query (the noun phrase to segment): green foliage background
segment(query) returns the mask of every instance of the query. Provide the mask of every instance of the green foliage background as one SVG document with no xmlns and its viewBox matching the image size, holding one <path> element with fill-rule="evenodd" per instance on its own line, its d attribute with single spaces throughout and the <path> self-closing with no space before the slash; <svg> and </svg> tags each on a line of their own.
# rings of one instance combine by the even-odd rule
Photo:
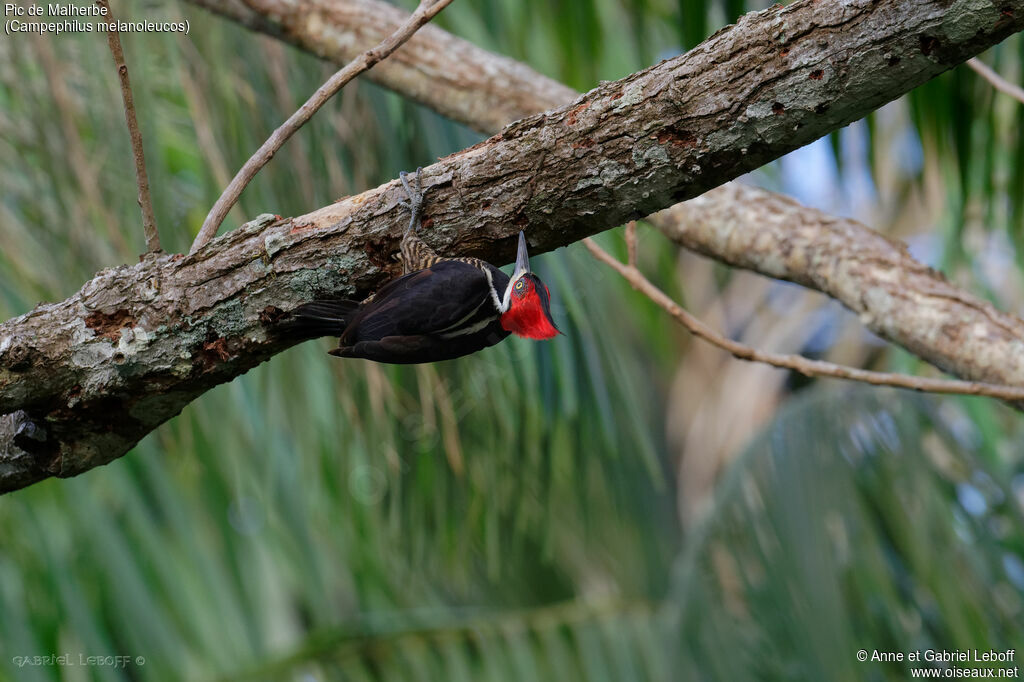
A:
<svg viewBox="0 0 1024 682">
<path fill-rule="evenodd" d="M 704 356 L 668 319 L 575 245 L 533 260 L 553 291 L 564 337 L 543 345 L 513 339 L 470 358 L 425 367 L 391 367 L 327 358 L 324 344 L 308 343 L 205 395 L 123 458 L 70 481 L 51 480 L 0 499 L 0 679 L 537 680 L 903 680 L 907 664 L 857 663 L 856 650 L 1003 649 L 1024 644 L 1024 463 L 1018 414 L 988 400 L 911 397 L 903 393 L 776 378 L 755 406 L 762 424 L 730 452 L 672 435 L 711 423 L 718 432 L 741 426 L 730 402 L 710 396 L 734 374 L 706 372 L 701 383 L 683 381 Z M 101 35 L 8 36 L 0 44 L 0 314 L 4 319 L 71 294 L 98 269 L 133 260 L 144 247 L 115 73 Z M 961 67 L 872 116 L 864 127 L 831 136 L 829 156 L 842 190 L 868 178 L 873 226 L 901 236 L 957 281 L 1013 311 L 1024 303 L 1019 250 L 1024 232 L 1024 109 Z M 184 251 L 221 187 L 266 135 L 332 71 L 315 59 L 185 5 L 128 0 L 113 7 L 121 18 L 190 19 L 191 35 L 124 35 L 164 247 Z M 456 34 L 520 60 L 583 91 L 687 48 L 750 8 L 741 1 L 572 0 L 459 0 L 437 22 Z M 472 144 L 480 137 L 363 80 L 350 86 L 295 138 L 246 192 L 228 227 L 260 212 L 301 213 Z M 655 231 L 642 231 L 641 264 L 654 280 L 688 305 L 725 308 L 720 322 L 735 335 L 766 329 L 808 329 L 805 352 L 887 368 L 926 371 L 913 357 L 867 340 L 854 321 L 820 299 L 682 256 Z M 1022 81 L 1024 42 L 1017 36 L 983 57 L 1011 80 Z M 703 488 L 702 514 L 683 513 L 694 503 L 687 463 L 710 457 L 720 472 Z M 759 304 L 741 315 L 728 307 L 736 290 L 755 282 Z M 79 656 L 128 655 L 127 668 L 81 665 Z M 785 170 L 776 163 L 751 180 L 785 191 Z M 19 665 L 20 657 L 67 653 L 74 665 Z M 600 241 L 622 252 L 614 232 Z"/>
</svg>

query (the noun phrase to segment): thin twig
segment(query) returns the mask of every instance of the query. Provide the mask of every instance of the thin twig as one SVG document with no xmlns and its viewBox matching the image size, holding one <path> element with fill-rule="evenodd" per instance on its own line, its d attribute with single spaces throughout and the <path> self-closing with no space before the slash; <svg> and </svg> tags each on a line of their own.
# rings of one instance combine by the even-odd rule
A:
<svg viewBox="0 0 1024 682">
<path fill-rule="evenodd" d="M 389 56 L 418 30 L 453 1 L 451 0 L 421 0 L 416 10 L 403 25 L 377 46 L 364 52 L 336 73 L 323 85 L 267 139 L 257 152 L 244 164 L 209 212 L 190 250 L 192 254 L 215 237 L 221 223 L 244 189 L 291 136 L 300 128 L 332 97 L 354 78 Z"/>
<path fill-rule="evenodd" d="M 1024 103 L 1024 88 L 1023 88 L 1006 80 L 1002 77 L 990 67 L 976 57 L 973 57 L 966 62 L 968 66 L 990 83 L 994 88 L 1018 100 L 1019 102 Z"/>
<path fill-rule="evenodd" d="M 625 231 L 625 240 L 627 248 L 627 261 L 629 266 L 635 268 L 637 264 L 636 249 L 637 249 L 636 226 L 636 221 L 632 220 L 627 223 Z"/>
<path fill-rule="evenodd" d="M 126 122 L 128 127 L 133 152 L 138 190 L 138 202 L 142 213 L 144 233 L 148 252 L 161 252 L 161 247 L 149 190 L 149 185 L 144 156 L 141 133 L 137 122 L 133 98 L 128 72 L 118 32 L 113 28 L 116 23 L 109 6 L 108 0 L 96 0 L 96 4 L 104 9 L 111 28 L 108 32 L 108 42 L 118 73 L 124 106 Z"/>
<path fill-rule="evenodd" d="M 694 335 L 729 352 L 737 358 L 799 372 L 804 375 L 840 378 L 878 385 L 889 386 L 935 393 L 985 396 L 1010 401 L 1024 401 L 1024 388 L 986 383 L 919 377 L 909 375 L 865 370 L 806 358 L 798 355 L 770 353 L 761 351 L 723 336 L 689 313 L 653 284 L 634 266 L 624 264 L 607 253 L 589 237 L 582 240 L 595 258 L 610 266 L 629 282 L 633 288 L 648 297 Z"/>
</svg>

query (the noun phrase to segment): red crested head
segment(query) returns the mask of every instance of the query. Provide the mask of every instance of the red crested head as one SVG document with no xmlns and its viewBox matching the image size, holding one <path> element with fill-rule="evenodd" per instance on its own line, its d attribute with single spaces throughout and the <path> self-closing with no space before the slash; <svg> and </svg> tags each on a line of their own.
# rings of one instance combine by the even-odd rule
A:
<svg viewBox="0 0 1024 682">
<path fill-rule="evenodd" d="M 503 328 L 522 337 L 540 340 L 553 338 L 561 333 L 555 325 L 551 316 L 549 290 L 537 276 L 528 272 L 511 284 L 508 310 L 501 317 L 501 323 Z"/>
<path fill-rule="evenodd" d="M 549 290 L 537 276 L 530 271 L 525 234 L 521 231 L 519 235 L 517 256 L 515 266 L 499 308 L 501 312 L 500 320 L 503 328 L 522 337 L 540 340 L 553 338 L 561 333 L 555 325 L 551 316 Z"/>
</svg>

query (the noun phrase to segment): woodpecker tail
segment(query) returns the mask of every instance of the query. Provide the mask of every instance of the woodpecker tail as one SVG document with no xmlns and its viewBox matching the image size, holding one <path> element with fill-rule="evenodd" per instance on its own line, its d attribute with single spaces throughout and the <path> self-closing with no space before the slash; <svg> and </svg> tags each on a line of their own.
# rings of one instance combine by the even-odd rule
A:
<svg viewBox="0 0 1024 682">
<path fill-rule="evenodd" d="M 277 332 L 282 336 L 296 340 L 304 340 L 328 336 L 340 337 L 346 328 L 352 313 L 360 304 L 355 301 L 339 299 L 337 300 L 321 300 L 302 305 L 291 311 L 278 327 Z"/>
</svg>

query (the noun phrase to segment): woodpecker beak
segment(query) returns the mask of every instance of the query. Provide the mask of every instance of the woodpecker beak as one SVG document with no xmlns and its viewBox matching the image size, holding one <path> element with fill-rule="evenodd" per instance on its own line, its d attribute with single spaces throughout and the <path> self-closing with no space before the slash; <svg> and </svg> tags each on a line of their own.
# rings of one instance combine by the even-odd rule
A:
<svg viewBox="0 0 1024 682">
<path fill-rule="evenodd" d="M 524 275 L 530 272 L 526 240 L 524 231 L 520 231 L 519 235 L 517 255 L 515 266 L 503 296 L 501 303 L 500 312 L 503 313 L 509 309 L 512 288 L 517 280 L 518 280 Z"/>
<path fill-rule="evenodd" d="M 527 249 L 527 244 L 524 231 L 520 231 L 518 243 L 517 257 L 514 270 L 511 278 L 513 282 L 524 274 L 530 272 L 530 268 Z"/>
</svg>

